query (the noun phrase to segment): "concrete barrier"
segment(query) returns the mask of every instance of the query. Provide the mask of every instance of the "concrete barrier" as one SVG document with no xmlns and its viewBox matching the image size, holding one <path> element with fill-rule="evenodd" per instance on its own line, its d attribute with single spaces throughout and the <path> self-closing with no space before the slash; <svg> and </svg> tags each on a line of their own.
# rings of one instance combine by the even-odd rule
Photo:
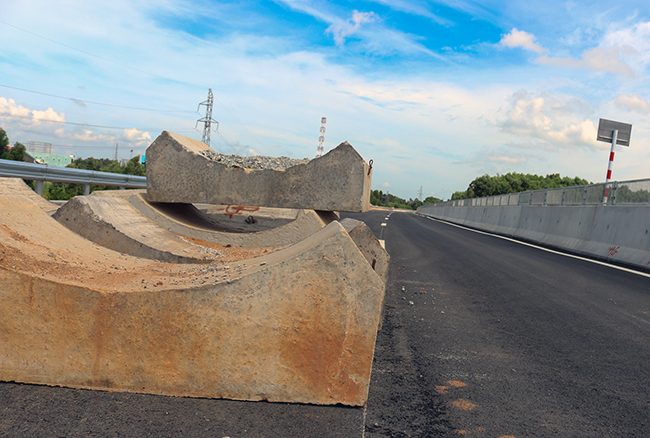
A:
<svg viewBox="0 0 650 438">
<path fill-rule="evenodd" d="M 252 213 L 251 209 L 242 215 L 243 208 L 232 206 L 211 206 L 212 214 L 206 214 L 190 204 L 151 203 L 146 200 L 144 194 L 137 194 L 128 198 L 129 202 L 142 214 L 164 228 L 182 235 L 223 245 L 254 247 L 258 246 L 273 247 L 280 247 L 293 244 L 305 239 L 339 217 L 335 213 L 310 210 L 291 210 L 284 212 L 277 208 L 273 209 L 259 208 L 254 217 L 263 217 L 259 222 L 247 225 L 242 216 L 247 213 Z M 223 217 L 219 218 L 216 207 L 220 207 Z M 226 220 L 230 214 L 240 220 Z M 276 223 L 276 227 L 269 226 Z"/>
<path fill-rule="evenodd" d="M 333 211 L 366 212 L 370 207 L 371 168 L 347 141 L 319 158 L 281 170 L 263 169 L 248 169 L 236 166 L 230 166 L 208 157 L 215 152 L 202 142 L 165 131 L 147 148 L 147 198 L 150 202 L 197 203 L 307 209 Z"/>
<path fill-rule="evenodd" d="M 50 215 L 54 214 L 59 207 L 60 206 L 47 200 L 36 193 L 20 178 L 4 178 L 0 177 L 0 195 L 12 195 L 19 194 L 28 198 Z"/>
<path fill-rule="evenodd" d="M 390 258 L 386 250 L 382 247 L 372 231 L 365 223 L 351 218 L 346 218 L 341 220 L 341 224 L 350 236 L 373 269 L 384 283 L 387 283 L 389 262 Z"/>
<path fill-rule="evenodd" d="M 151 239 L 148 232 L 134 229 L 133 224 L 138 223 L 158 236 L 165 237 L 157 242 L 156 250 L 161 251 L 173 247 L 174 243 L 180 239 L 186 244 L 178 249 L 183 252 L 177 254 L 187 256 L 187 239 L 205 246 L 211 243 L 222 246 L 251 247 L 265 247 L 270 251 L 296 243 L 310 236 L 337 218 L 335 214 L 328 212 L 315 212 L 311 210 L 290 210 L 286 216 L 296 218 L 276 228 L 263 227 L 263 231 L 251 232 L 243 232 L 237 221 L 213 220 L 215 215 L 208 216 L 191 204 L 151 203 L 146 200 L 144 193 L 133 191 L 105 191 L 95 193 L 81 202 L 89 207 L 82 212 L 86 218 L 77 225 L 74 221 L 63 219 L 71 207 L 63 208 L 55 218 L 74 231 L 99 244 L 137 256 L 158 259 L 157 252 L 146 252 L 140 248 L 151 247 L 156 240 Z M 105 230 L 104 235 L 121 234 L 113 240 L 129 240 L 129 246 L 125 245 L 118 249 L 109 242 L 98 242 L 95 231 L 87 232 L 85 223 L 100 221 L 110 224 L 110 228 Z M 260 209 L 269 217 L 280 209 Z M 256 224 L 252 224 L 251 228 L 256 229 Z M 80 214 L 75 212 L 74 218 Z M 114 213 L 119 209 L 119 214 Z"/>
<path fill-rule="evenodd" d="M 223 248 L 210 248 L 206 245 L 196 244 L 156 224 L 138 212 L 127 200 L 120 197 L 77 196 L 58 209 L 52 217 L 71 230 L 91 241 L 115 251 L 140 257 L 176 263 L 207 263 L 218 259 L 219 251 Z"/>
<path fill-rule="evenodd" d="M 649 228 L 650 206 L 589 205 L 573 206 L 524 206 L 446 207 L 424 206 L 419 208 L 418 213 L 425 215 L 519 239 L 532 242 L 601 260 L 629 265 L 647 270 L 650 266 L 650 243 Z"/>
<path fill-rule="evenodd" d="M 225 248 L 219 259 L 208 264 L 175 264 L 133 257 L 91 243 L 49 217 L 27 197 L 19 195 L 0 195 L 0 379 L 7 381 L 184 396 L 328 404 L 365 405 L 385 285 L 340 223 L 334 221 L 304 240 L 273 253 L 247 259 L 237 248 Z"/>
</svg>

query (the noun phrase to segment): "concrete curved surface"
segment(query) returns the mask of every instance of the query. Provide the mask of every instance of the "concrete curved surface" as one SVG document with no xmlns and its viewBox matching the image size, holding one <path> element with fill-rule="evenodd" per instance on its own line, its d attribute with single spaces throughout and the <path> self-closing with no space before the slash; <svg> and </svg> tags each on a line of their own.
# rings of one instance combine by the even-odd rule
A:
<svg viewBox="0 0 650 438">
<path fill-rule="evenodd" d="M 224 231 L 229 229 L 213 222 L 191 204 L 164 204 L 147 202 L 141 193 L 128 194 L 112 191 L 97 195 L 75 197 L 59 209 L 53 217 L 71 230 L 94 242 L 111 249 L 140 257 L 180 263 L 193 263 L 204 262 L 214 259 L 214 253 L 226 247 L 245 247 L 256 248 L 263 247 L 269 252 L 304 240 L 334 220 L 335 216 L 328 212 L 319 213 L 309 210 L 296 211 L 297 219 L 278 228 L 251 233 L 232 232 Z"/>
<path fill-rule="evenodd" d="M 284 213 L 286 218 L 294 218 L 277 227 L 253 232 L 242 232 L 242 228 L 236 225 L 238 221 L 212 220 L 218 215 L 227 216 L 228 206 L 211 206 L 212 213 L 208 216 L 190 204 L 152 203 L 148 202 L 145 194 L 139 193 L 128 198 L 129 202 L 142 214 L 166 229 L 182 235 L 223 245 L 250 247 L 280 247 L 296 243 L 310 236 L 337 218 L 336 214 L 329 212 L 316 212 L 312 210 L 291 210 L 287 212 L 267 211 L 271 210 L 287 210 L 285 209 L 257 209 L 268 217 Z M 238 208 L 231 211 L 243 211 Z M 234 217 L 237 213 L 231 213 Z"/>
<path fill-rule="evenodd" d="M 35 192 L 20 178 L 4 178 L 0 177 L 0 195 L 6 195 L 19 194 L 28 198 L 50 215 L 54 214 L 59 207 L 60 206 L 47 200 Z"/>
<path fill-rule="evenodd" d="M 141 214 L 125 199 L 120 197 L 77 196 L 59 208 L 52 217 L 63 225 L 87 239 L 112 250 L 140 257 L 177 263 L 205 263 L 218 258 L 218 249 L 198 245 L 156 224 Z"/>
<path fill-rule="evenodd" d="M 243 254 L 241 248 L 228 248 L 209 264 L 176 264 L 133 257 L 96 245 L 56 222 L 24 195 L 0 195 L 0 379 L 19 382 L 184 396 L 329 404 L 365 405 L 377 331 L 385 287 L 339 222 L 333 222 L 299 243 L 267 255 Z"/>
</svg>

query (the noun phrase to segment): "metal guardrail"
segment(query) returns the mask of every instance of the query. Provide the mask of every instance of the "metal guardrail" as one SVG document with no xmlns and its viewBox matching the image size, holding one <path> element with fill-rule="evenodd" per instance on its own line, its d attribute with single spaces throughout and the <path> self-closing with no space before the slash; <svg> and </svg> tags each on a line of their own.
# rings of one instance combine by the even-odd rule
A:
<svg viewBox="0 0 650 438">
<path fill-rule="evenodd" d="M 8 160 L 0 159 L 0 177 L 13 177 L 36 181 L 36 192 L 42 195 L 43 191 L 43 182 L 47 181 L 84 184 L 84 195 L 89 194 L 91 184 L 97 185 L 116 186 L 122 188 L 146 188 L 146 177 L 71 168 L 67 168 Z"/>
<path fill-rule="evenodd" d="M 593 205 L 650 205 L 650 179 L 639 179 L 641 180 L 619 181 L 615 182 L 547 189 L 478 198 L 454 200 L 426 205 L 436 207 L 505 206 L 529 205 L 552 206 Z"/>
</svg>

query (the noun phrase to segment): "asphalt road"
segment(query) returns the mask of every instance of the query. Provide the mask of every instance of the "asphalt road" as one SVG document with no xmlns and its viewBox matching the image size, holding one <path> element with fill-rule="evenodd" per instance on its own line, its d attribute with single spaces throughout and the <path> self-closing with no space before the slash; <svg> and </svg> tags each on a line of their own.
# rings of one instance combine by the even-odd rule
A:
<svg viewBox="0 0 650 438">
<path fill-rule="evenodd" d="M 346 215 L 364 220 L 385 242 L 391 257 L 384 324 L 378 336 L 368 405 L 366 409 L 181 398 L 55 388 L 0 382 L 0 436 L 151 436 L 272 437 L 531 437 L 641 437 L 650 435 L 650 278 L 560 255 L 406 213 L 391 213 L 372 211 L 362 215 Z"/>
</svg>

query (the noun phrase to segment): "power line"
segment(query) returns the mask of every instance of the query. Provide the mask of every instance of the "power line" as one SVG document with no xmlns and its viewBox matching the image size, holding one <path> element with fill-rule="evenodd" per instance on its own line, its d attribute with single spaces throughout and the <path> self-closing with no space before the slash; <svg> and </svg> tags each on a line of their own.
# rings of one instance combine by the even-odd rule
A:
<svg viewBox="0 0 650 438">
<path fill-rule="evenodd" d="M 269 149 L 254 135 L 231 113 L 215 95 L 214 98 L 235 120 L 246 132 L 265 148 Z"/>
<path fill-rule="evenodd" d="M 87 103 L 92 104 L 126 109 L 130 109 L 144 111 L 159 112 L 182 113 L 194 113 L 193 111 L 185 110 L 168 110 L 149 108 L 144 108 L 127 106 L 107 103 L 98 102 L 75 98 L 62 96 L 29 90 L 25 89 L 2 84 L 0 84 L 0 88 L 1 87 L 27 92 L 40 95 L 70 100 L 76 103 Z"/>
<path fill-rule="evenodd" d="M 122 67 L 126 68 L 146 74 L 158 77 L 164 79 L 169 80 L 171 79 L 152 73 L 148 72 L 126 65 L 108 59 L 80 49 L 76 48 L 49 38 L 39 34 L 35 33 L 14 25 L 8 23 L 4 21 L 0 20 L 0 24 L 1 23 L 34 36 L 44 39 L 51 42 L 62 46 L 85 54 L 104 61 L 118 65 Z"/>
<path fill-rule="evenodd" d="M 0 116 L 4 116 L 32 120 L 40 122 L 45 122 L 63 124 L 71 125 L 92 127 L 108 129 L 124 130 L 127 129 L 137 129 L 141 131 L 149 130 L 152 131 L 159 130 L 159 128 L 153 128 L 149 127 L 145 128 L 125 127 L 121 127 L 98 125 L 83 123 L 78 123 L 65 121 L 51 120 L 36 118 L 31 116 L 27 116 L 17 115 L 4 112 L 6 113 L 0 113 Z M 187 129 L 167 129 L 167 131 L 179 132 L 186 131 L 192 131 Z"/>
<path fill-rule="evenodd" d="M 195 86 L 195 84 L 190 84 L 186 82 L 178 81 L 159 75 L 145 71 L 126 65 L 117 62 L 91 53 L 68 45 L 38 34 L 8 23 L 0 19 L 0 23 L 1 23 L 34 36 L 44 39 L 51 42 L 101 60 L 118 65 L 122 67 L 126 68 L 159 78 L 185 84 L 188 85 Z M 214 96 L 215 99 L 242 128 L 262 146 L 267 149 L 269 149 L 240 122 L 216 96 Z"/>
</svg>

